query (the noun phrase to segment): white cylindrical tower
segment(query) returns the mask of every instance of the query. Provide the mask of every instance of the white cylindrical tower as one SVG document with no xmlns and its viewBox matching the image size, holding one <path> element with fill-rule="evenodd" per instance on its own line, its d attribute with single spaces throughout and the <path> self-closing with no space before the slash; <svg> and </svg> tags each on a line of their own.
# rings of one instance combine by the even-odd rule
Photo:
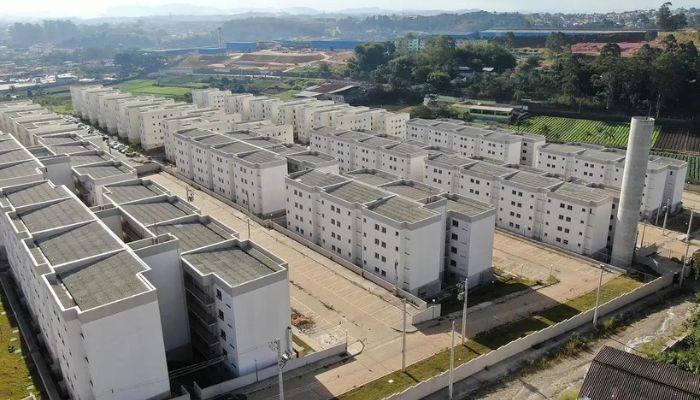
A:
<svg viewBox="0 0 700 400">
<path fill-rule="evenodd" d="M 634 251 L 637 228 L 640 218 L 640 212 L 653 131 L 654 127 L 654 119 L 645 117 L 632 117 L 621 188 L 621 195 L 617 213 L 611 259 L 611 264 L 622 267 L 628 266 L 632 263 Z"/>
</svg>

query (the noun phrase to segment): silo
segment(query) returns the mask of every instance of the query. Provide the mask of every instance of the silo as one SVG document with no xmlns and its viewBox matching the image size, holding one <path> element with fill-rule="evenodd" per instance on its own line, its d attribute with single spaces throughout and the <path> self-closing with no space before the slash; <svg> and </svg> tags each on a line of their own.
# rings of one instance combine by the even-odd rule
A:
<svg viewBox="0 0 700 400">
<path fill-rule="evenodd" d="M 629 266 L 633 260 L 637 228 L 640 218 L 640 212 L 643 193 L 654 125 L 654 119 L 645 117 L 632 117 L 621 188 L 621 196 L 617 212 L 611 260 L 611 264 L 622 267 Z"/>
</svg>

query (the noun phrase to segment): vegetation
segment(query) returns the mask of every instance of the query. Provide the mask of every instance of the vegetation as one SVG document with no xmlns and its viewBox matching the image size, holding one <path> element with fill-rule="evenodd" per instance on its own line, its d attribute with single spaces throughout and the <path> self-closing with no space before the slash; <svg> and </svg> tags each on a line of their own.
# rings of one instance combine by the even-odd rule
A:
<svg viewBox="0 0 700 400">
<path fill-rule="evenodd" d="M 514 128 L 519 131 L 529 132 L 539 134 L 546 136 L 548 141 L 553 142 L 578 142 L 593 143 L 613 147 L 626 147 L 630 127 L 630 123 L 622 123 L 608 122 L 584 119 L 580 119 L 544 116 L 535 116 L 526 119 L 518 123 Z M 652 147 L 658 138 L 661 130 L 661 128 L 658 124 L 655 128 L 652 139 Z"/>
<path fill-rule="evenodd" d="M 14 317 L 5 307 L 7 300 L 4 293 L 0 288 L 0 342 L 5 346 L 0 353 L 0 398 L 5 399 L 17 400 L 26 398 L 30 393 L 34 393 L 37 398 L 40 398 L 40 389 L 41 387 L 39 378 L 35 371 L 28 352 L 24 346 L 22 337 L 18 330 Z"/>
<path fill-rule="evenodd" d="M 44 94 L 33 96 L 32 100 L 40 104 L 45 107 L 52 112 L 71 115 L 73 114 L 73 108 L 70 96 L 70 94 L 66 93 L 61 93 L 59 94 Z"/>
<path fill-rule="evenodd" d="M 436 36 L 425 41 L 425 51 L 417 53 L 397 51 L 393 42 L 363 44 L 356 47 L 354 56 L 348 64 L 348 72 L 352 78 L 367 80 L 377 85 L 387 85 L 395 89 L 413 90 L 422 93 L 437 93 L 508 102 L 528 99 L 548 102 L 567 109 L 645 114 L 658 111 L 659 115 L 686 118 L 697 118 L 697 110 L 700 106 L 700 58 L 693 42 L 678 42 L 673 35 L 665 35 L 662 40 L 663 49 L 645 44 L 633 57 L 622 57 L 619 46 L 613 43 L 606 45 L 596 58 L 569 51 L 566 36 L 559 31 L 551 34 L 546 43 L 551 59 L 544 63 L 535 55 L 517 63 L 504 41 L 485 44 L 469 44 L 459 47 L 448 36 Z M 481 72 L 484 67 L 494 68 L 492 72 Z M 466 67 L 470 73 L 459 75 Z"/>
<path fill-rule="evenodd" d="M 183 97 L 186 95 L 191 93 L 192 85 L 184 86 L 161 86 L 156 80 L 142 79 L 133 79 L 117 85 L 119 89 L 125 92 L 129 92 L 133 94 L 148 94 L 169 97 Z M 207 87 L 203 84 L 195 86 L 198 87 Z"/>
<path fill-rule="evenodd" d="M 303 349 L 305 356 L 316 351 L 309 345 L 304 341 L 302 339 L 295 335 L 292 336 L 293 343 L 299 346 Z"/>
<path fill-rule="evenodd" d="M 685 14 L 681 12 L 674 14 L 671 12 L 670 7 L 672 5 L 669 1 L 660 6 L 656 14 L 656 24 L 659 29 L 667 31 L 674 31 L 684 27 L 687 25 L 687 19 Z"/>
<path fill-rule="evenodd" d="M 468 306 L 471 307 L 486 302 L 495 300 L 511 294 L 524 291 L 539 283 L 516 276 L 496 271 L 493 282 L 487 286 L 481 287 L 469 292 L 468 297 Z M 456 294 L 441 303 L 441 313 L 444 315 L 463 309 L 463 302 L 458 300 Z"/>
<path fill-rule="evenodd" d="M 687 324 L 688 335 L 679 347 L 663 352 L 652 354 L 651 358 L 655 360 L 674 365 L 685 370 L 696 374 L 700 374 L 700 310 L 696 310 L 694 314 Z"/>
<path fill-rule="evenodd" d="M 128 51 L 130 52 L 119 53 L 114 56 L 114 62 L 122 76 L 142 75 L 159 70 L 166 65 L 167 61 L 165 57 L 139 51 Z"/>
<path fill-rule="evenodd" d="M 455 365 L 458 366 L 514 340 L 528 335 L 590 309 L 595 306 L 596 290 L 547 310 L 538 315 L 503 325 L 487 332 L 482 333 L 470 340 L 463 346 L 455 346 Z M 382 398 L 406 389 L 421 381 L 426 380 L 449 369 L 450 350 L 446 349 L 428 358 L 407 367 L 406 372 L 396 371 L 342 395 L 337 398 L 341 400 L 362 400 L 370 398 Z M 626 277 L 620 276 L 602 285 L 601 296 L 601 303 L 607 302 L 622 294 L 627 293 L 639 287 L 641 283 Z"/>
</svg>

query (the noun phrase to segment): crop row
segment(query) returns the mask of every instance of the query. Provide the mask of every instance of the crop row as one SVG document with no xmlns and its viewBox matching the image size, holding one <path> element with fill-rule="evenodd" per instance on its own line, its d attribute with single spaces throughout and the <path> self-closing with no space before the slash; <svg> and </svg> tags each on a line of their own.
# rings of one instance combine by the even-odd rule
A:
<svg viewBox="0 0 700 400">
<path fill-rule="evenodd" d="M 516 130 L 544 135 L 548 141 L 557 142 L 575 142 L 592 143 L 612 147 L 626 147 L 630 128 L 628 123 L 620 123 L 581 119 L 545 116 L 533 116 L 518 123 L 515 128 Z M 652 139 L 652 146 L 659 137 L 660 127 L 656 126 L 654 132 Z"/>
</svg>

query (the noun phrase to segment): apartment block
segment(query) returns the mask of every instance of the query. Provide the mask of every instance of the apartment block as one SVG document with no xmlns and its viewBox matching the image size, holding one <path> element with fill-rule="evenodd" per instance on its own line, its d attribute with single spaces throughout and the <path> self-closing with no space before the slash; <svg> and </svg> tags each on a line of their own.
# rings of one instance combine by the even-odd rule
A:
<svg viewBox="0 0 700 400">
<path fill-rule="evenodd" d="M 163 121 L 164 127 L 164 147 L 166 159 L 172 162 L 176 162 L 176 153 L 175 134 L 180 131 L 196 129 L 210 131 L 214 133 L 223 133 L 232 130 L 236 123 L 240 121 L 240 114 L 226 114 L 221 111 L 207 111 L 205 112 L 192 112 L 191 115 L 169 118 Z"/>
<path fill-rule="evenodd" d="M 277 124 L 268 119 L 261 119 L 245 122 L 235 123 L 232 130 L 241 131 L 249 131 L 258 136 L 271 138 L 279 140 L 283 143 L 288 144 L 294 144 L 294 133 L 292 124 Z"/>
</svg>

